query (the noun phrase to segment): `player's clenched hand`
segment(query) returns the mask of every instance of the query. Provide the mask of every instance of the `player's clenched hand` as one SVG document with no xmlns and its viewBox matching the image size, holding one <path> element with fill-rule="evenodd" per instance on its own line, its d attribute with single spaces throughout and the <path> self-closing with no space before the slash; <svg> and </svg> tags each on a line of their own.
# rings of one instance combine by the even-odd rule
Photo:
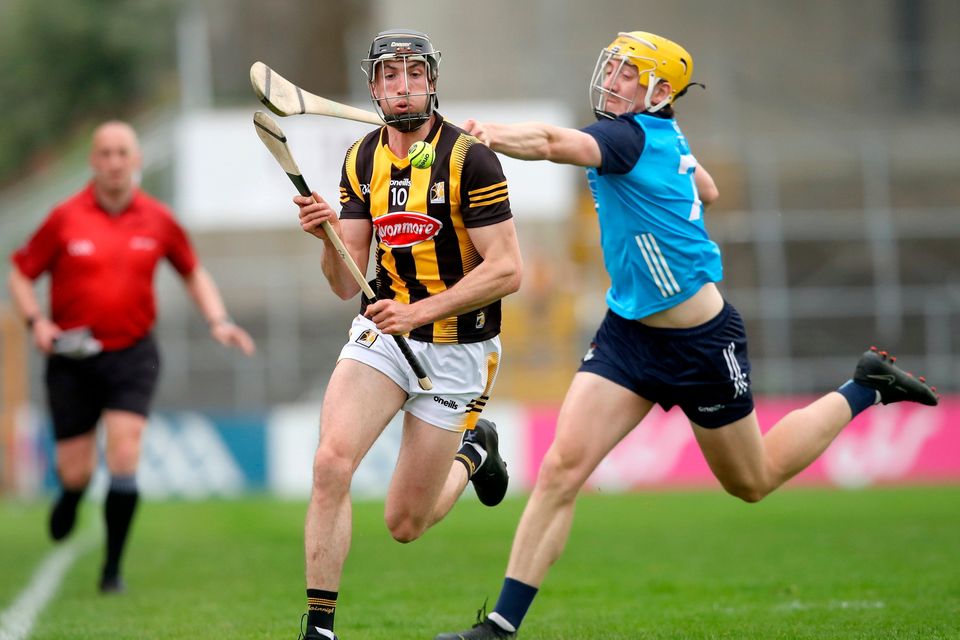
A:
<svg viewBox="0 0 960 640">
<path fill-rule="evenodd" d="M 294 197 L 293 201 L 299 208 L 300 229 L 326 241 L 327 237 L 322 226 L 324 222 L 329 222 L 337 233 L 339 233 L 339 218 L 326 201 L 313 191 L 312 198 L 301 196 Z"/>
<path fill-rule="evenodd" d="M 62 331 L 59 326 L 50 320 L 40 317 L 35 320 L 32 329 L 32 334 L 35 345 L 45 354 L 51 354 L 54 342 Z"/>
<path fill-rule="evenodd" d="M 373 321 L 379 331 L 386 334 L 397 335 L 407 334 L 415 328 L 423 324 L 415 318 L 415 310 L 413 306 L 397 302 L 393 300 L 379 300 L 366 308 L 365 315 Z"/>
<path fill-rule="evenodd" d="M 484 124 L 473 119 L 469 119 L 464 122 L 462 127 L 467 133 L 479 139 L 485 145 L 489 146 L 490 142 L 490 137 Z"/>
</svg>

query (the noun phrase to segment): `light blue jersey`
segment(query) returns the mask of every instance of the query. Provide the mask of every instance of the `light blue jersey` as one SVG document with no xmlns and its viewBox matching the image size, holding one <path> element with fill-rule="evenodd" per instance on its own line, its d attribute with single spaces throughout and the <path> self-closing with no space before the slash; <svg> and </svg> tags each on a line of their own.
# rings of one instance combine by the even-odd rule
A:
<svg viewBox="0 0 960 640">
<path fill-rule="evenodd" d="M 587 176 L 598 213 L 605 266 L 612 282 L 605 299 L 611 310 L 624 318 L 635 320 L 675 306 L 695 294 L 704 284 L 722 280 L 722 267 L 719 248 L 708 236 L 694 179 L 697 162 L 675 120 L 648 114 L 626 114 L 614 120 L 599 121 L 583 129 L 597 140 L 603 157 L 601 168 L 587 168 Z"/>
</svg>

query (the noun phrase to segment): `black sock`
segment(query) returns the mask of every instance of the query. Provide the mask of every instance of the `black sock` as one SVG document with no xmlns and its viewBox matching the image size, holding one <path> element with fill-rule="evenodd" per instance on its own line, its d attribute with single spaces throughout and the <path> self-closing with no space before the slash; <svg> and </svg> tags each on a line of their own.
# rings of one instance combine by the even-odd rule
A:
<svg viewBox="0 0 960 640">
<path fill-rule="evenodd" d="M 333 632 L 334 628 L 334 619 L 338 592 L 327 591 L 318 589 L 308 589 L 306 590 L 307 598 L 307 621 L 308 627 L 318 627 Z"/>
<path fill-rule="evenodd" d="M 469 443 L 464 443 L 460 448 L 454 459 L 460 462 L 466 467 L 468 478 L 472 478 L 476 471 L 481 465 L 483 461 L 481 455 L 473 445 Z"/>
<path fill-rule="evenodd" d="M 104 507 L 104 511 L 107 533 L 107 555 L 103 573 L 108 576 L 114 576 L 119 575 L 121 559 L 139 497 L 135 476 L 112 476 Z"/>
<path fill-rule="evenodd" d="M 51 537 L 55 540 L 60 540 L 65 537 L 72 531 L 75 521 L 77 507 L 85 491 L 85 487 L 80 489 L 69 489 L 64 487 L 61 494 L 51 512 L 49 523 L 49 530 Z"/>
<path fill-rule="evenodd" d="M 64 487 L 60 498 L 59 502 L 65 505 L 69 505 L 71 507 L 76 508 L 85 491 L 85 488 L 75 490 Z"/>
</svg>

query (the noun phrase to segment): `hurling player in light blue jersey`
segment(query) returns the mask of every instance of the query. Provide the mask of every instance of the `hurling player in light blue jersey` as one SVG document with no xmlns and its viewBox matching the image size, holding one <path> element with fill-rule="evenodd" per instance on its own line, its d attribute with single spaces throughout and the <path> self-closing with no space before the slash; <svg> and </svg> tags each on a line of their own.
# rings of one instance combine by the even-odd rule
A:
<svg viewBox="0 0 960 640">
<path fill-rule="evenodd" d="M 503 124 L 469 121 L 463 127 L 497 152 L 523 160 L 543 160 L 585 167 L 598 214 L 605 265 L 612 283 L 606 297 L 609 309 L 569 389 L 561 409 L 555 439 L 545 457 L 533 492 L 517 529 L 502 590 L 493 612 L 468 631 L 439 634 L 437 640 L 477 640 L 514 636 L 551 564 L 559 558 L 571 528 L 575 498 L 583 484 L 613 447 L 643 420 L 655 403 L 667 410 L 677 404 L 688 417 L 700 447 L 715 476 L 729 493 L 751 503 L 761 499 L 814 461 L 854 416 L 874 404 L 907 401 L 937 404 L 935 390 L 896 367 L 886 352 L 866 351 L 858 362 L 853 378 L 838 389 L 781 419 L 766 435 L 761 435 L 751 395 L 746 336 L 740 315 L 721 295 L 716 285 L 722 276 L 720 253 L 704 229 L 703 209 L 719 197 L 712 177 L 699 165 L 674 117 L 673 104 L 690 86 L 694 60 L 682 46 L 659 36 L 640 31 L 620 34 L 600 55 L 591 82 L 591 100 L 598 122 L 579 130 L 538 123 Z"/>
</svg>

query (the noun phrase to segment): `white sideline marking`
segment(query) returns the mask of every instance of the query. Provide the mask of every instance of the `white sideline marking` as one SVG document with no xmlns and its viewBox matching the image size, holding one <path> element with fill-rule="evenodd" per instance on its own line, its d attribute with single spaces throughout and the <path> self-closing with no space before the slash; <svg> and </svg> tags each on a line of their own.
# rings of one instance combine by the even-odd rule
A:
<svg viewBox="0 0 960 640">
<path fill-rule="evenodd" d="M 798 610 L 810 610 L 819 608 L 834 609 L 854 609 L 858 610 L 869 609 L 881 609 L 886 607 L 884 601 L 861 601 L 831 600 L 824 603 L 805 602 L 797 600 L 793 600 L 776 606 L 773 608 L 780 611 L 787 610 L 791 611 Z"/>
<path fill-rule="evenodd" d="M 755 605 L 734 606 L 736 607 L 724 606 L 719 603 L 713 603 L 712 611 L 730 614 L 742 614 L 746 612 L 760 610 L 768 610 L 780 612 L 787 611 L 812 611 L 818 609 L 825 609 L 834 610 L 838 609 L 846 610 L 884 609 L 886 605 L 884 601 L 860 601 L 832 600 L 821 602 L 806 602 L 798 600 L 792 600 L 768 607 Z"/>
<path fill-rule="evenodd" d="M 71 541 L 49 553 L 34 573 L 30 583 L 25 590 L 21 592 L 9 607 L 0 614 L 0 640 L 24 640 L 28 637 L 37 616 L 56 593 L 65 574 L 79 556 L 90 548 L 90 539 L 81 542 L 76 540 Z"/>
</svg>

